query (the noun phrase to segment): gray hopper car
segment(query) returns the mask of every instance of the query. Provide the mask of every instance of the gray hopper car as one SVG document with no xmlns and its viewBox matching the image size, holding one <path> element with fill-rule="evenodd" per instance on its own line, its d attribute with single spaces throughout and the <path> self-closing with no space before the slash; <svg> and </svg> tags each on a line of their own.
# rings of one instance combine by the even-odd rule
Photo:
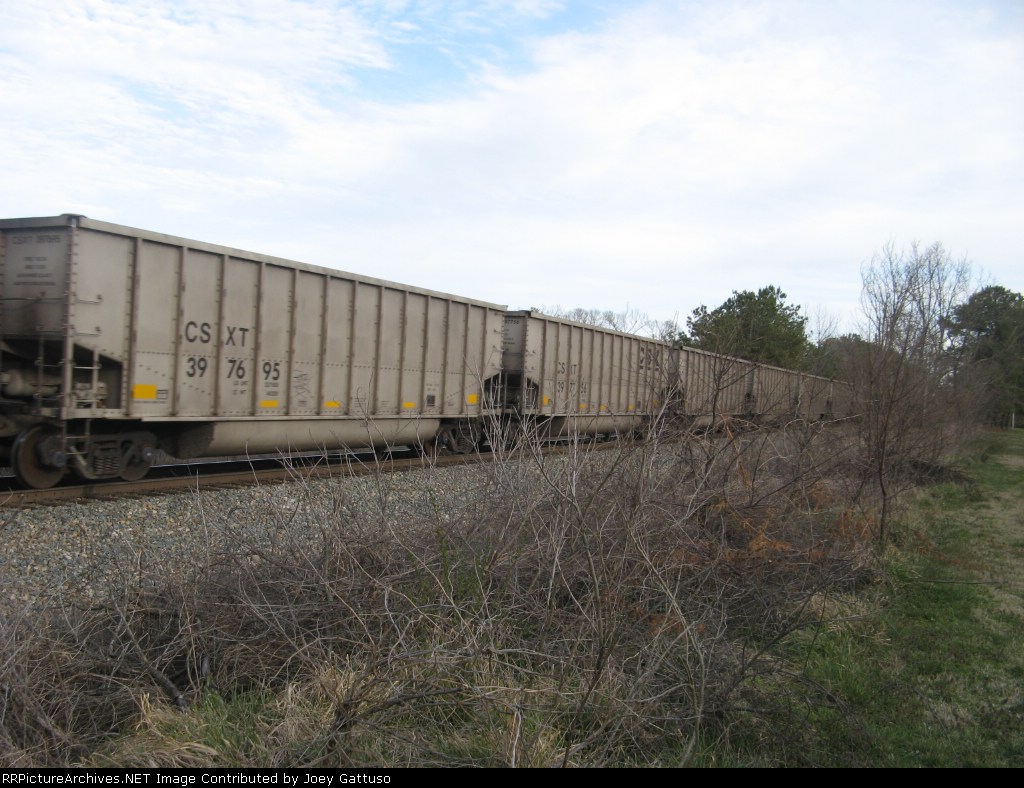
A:
<svg viewBox="0 0 1024 788">
<path fill-rule="evenodd" d="M 674 412 L 699 425 L 713 425 L 723 417 L 765 421 L 776 421 L 794 418 L 810 421 L 820 421 L 836 415 L 848 415 L 851 396 L 848 384 L 817 376 L 688 347 L 673 349 L 675 391 L 672 397 Z"/>
<path fill-rule="evenodd" d="M 724 418 L 755 421 L 822 420 L 832 416 L 835 391 L 847 392 L 848 387 L 829 379 L 642 337 L 600 328 L 529 311 L 510 311 L 505 314 L 502 373 L 491 381 L 496 391 L 487 398 L 496 404 L 505 427 L 527 422 L 541 438 L 578 434 L 624 435 L 642 430 L 653 418 L 680 418 L 690 425 L 705 427 L 719 424 Z"/>
<path fill-rule="evenodd" d="M 631 434 L 662 414 L 680 416 L 697 425 L 714 425 L 725 417 L 820 419 L 831 412 L 837 399 L 850 406 L 849 387 L 824 379 L 526 311 L 507 311 L 503 306 L 65 214 L 60 217 L 0 220 L 0 456 L 28 487 L 50 487 L 69 470 L 83 479 L 141 478 L 159 451 L 181 458 L 410 445 L 465 454 L 523 427 L 540 436 Z"/>
<path fill-rule="evenodd" d="M 466 451 L 480 439 L 473 426 L 485 415 L 484 385 L 500 372 L 504 307 L 280 259 L 68 215 L 49 218 L 0 220 L 0 446 L 23 483 L 33 487 L 50 487 L 70 468 L 83 479 L 137 478 L 147 473 L 157 448 L 179 458 L 433 442 Z"/>
<path fill-rule="evenodd" d="M 583 324 L 530 311 L 510 311 L 504 317 L 503 374 L 496 380 L 502 412 L 508 419 L 533 424 L 537 433 L 547 437 L 575 434 L 626 434 L 638 430 L 645 422 L 662 411 L 672 384 L 671 346 L 660 341 Z"/>
</svg>

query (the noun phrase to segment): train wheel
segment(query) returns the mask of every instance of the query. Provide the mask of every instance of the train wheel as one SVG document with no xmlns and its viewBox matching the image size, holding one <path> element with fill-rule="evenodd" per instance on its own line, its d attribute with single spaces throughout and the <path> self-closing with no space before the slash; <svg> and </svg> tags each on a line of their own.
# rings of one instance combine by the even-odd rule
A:
<svg viewBox="0 0 1024 788">
<path fill-rule="evenodd" d="M 139 481 L 147 474 L 151 467 L 151 462 L 138 461 L 127 463 L 124 467 L 120 476 L 122 480 L 129 482 Z"/>
<path fill-rule="evenodd" d="M 18 479 L 26 486 L 35 489 L 44 489 L 52 487 L 62 479 L 66 470 L 63 453 L 48 446 L 53 441 L 59 441 L 59 434 L 54 429 L 43 426 L 36 426 L 21 433 L 14 442 L 12 448 L 12 466 Z M 44 462 L 42 457 L 48 457 L 50 462 Z"/>
<path fill-rule="evenodd" d="M 449 428 L 445 427 L 431 440 L 426 443 L 424 454 L 427 458 L 434 459 L 444 456 L 449 456 L 455 453 L 452 433 Z"/>
<path fill-rule="evenodd" d="M 125 462 L 120 475 L 122 480 L 129 482 L 133 482 L 141 480 L 148 472 L 152 466 L 153 458 L 155 453 L 153 447 L 147 444 L 139 446 L 134 446 L 130 449 L 131 455 Z"/>
<path fill-rule="evenodd" d="M 463 425 L 459 427 L 454 428 L 452 432 L 452 449 L 455 454 L 473 454 L 478 450 L 481 438 L 480 434 L 470 426 Z"/>
<path fill-rule="evenodd" d="M 463 425 L 447 425 L 442 427 L 433 440 L 427 444 L 429 448 L 428 452 L 434 456 L 440 456 L 456 454 L 471 454 L 477 450 L 482 436 L 471 427 Z"/>
</svg>

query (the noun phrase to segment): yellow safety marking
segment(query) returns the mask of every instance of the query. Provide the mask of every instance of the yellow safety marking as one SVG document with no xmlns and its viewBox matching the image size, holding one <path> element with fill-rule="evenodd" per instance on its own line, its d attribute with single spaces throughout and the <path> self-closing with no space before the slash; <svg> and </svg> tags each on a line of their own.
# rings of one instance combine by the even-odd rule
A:
<svg viewBox="0 0 1024 788">
<path fill-rule="evenodd" d="M 580 410 L 584 410 L 588 409 L 589 406 L 586 404 L 580 404 L 579 407 Z"/>
<path fill-rule="evenodd" d="M 474 393 L 467 396 L 467 403 L 471 405 L 477 404 L 479 399 L 477 394 Z"/>
<path fill-rule="evenodd" d="M 279 408 L 279 400 L 262 400 L 259 405 L 263 408 Z"/>
<path fill-rule="evenodd" d="M 404 409 L 409 409 L 409 410 L 417 408 L 416 407 L 416 403 L 414 402 L 405 402 L 403 405 Z"/>
<path fill-rule="evenodd" d="M 543 405 L 547 406 L 548 405 L 550 404 L 550 397 L 544 395 L 543 400 Z"/>
<path fill-rule="evenodd" d="M 157 396 L 157 386 L 152 384 L 135 384 L 133 388 L 133 398 L 139 400 L 156 400 Z"/>
<path fill-rule="evenodd" d="M 340 408 L 342 403 L 335 401 L 326 401 L 324 404 L 325 407 L 330 408 Z"/>
<path fill-rule="evenodd" d="M 628 405 L 627 410 L 631 412 L 634 411 L 635 411 L 636 407 L 635 405 Z"/>
<path fill-rule="evenodd" d="M 608 410 L 608 406 L 604 404 L 601 404 L 599 408 L 600 411 L 606 411 Z"/>
</svg>

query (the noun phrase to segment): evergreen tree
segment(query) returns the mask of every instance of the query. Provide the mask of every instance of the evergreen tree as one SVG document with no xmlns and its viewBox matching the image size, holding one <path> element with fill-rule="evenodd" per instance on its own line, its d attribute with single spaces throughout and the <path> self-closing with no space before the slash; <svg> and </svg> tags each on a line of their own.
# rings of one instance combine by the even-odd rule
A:
<svg viewBox="0 0 1024 788">
<path fill-rule="evenodd" d="M 1004 423 L 1011 414 L 1024 412 L 1024 296 L 1000 286 L 988 286 L 974 293 L 967 301 L 956 308 L 949 322 L 949 332 L 954 345 L 954 352 L 970 365 L 971 374 L 980 380 L 986 393 L 985 414 L 994 423 Z"/>
<path fill-rule="evenodd" d="M 786 295 L 779 287 L 769 286 L 756 291 L 734 291 L 732 296 L 720 306 L 710 311 L 703 305 L 697 308 L 687 320 L 688 333 L 680 334 L 678 343 L 722 354 L 731 355 L 757 362 L 793 369 L 801 368 L 810 346 L 806 331 L 807 318 L 800 314 L 800 306 L 786 304 Z"/>
</svg>

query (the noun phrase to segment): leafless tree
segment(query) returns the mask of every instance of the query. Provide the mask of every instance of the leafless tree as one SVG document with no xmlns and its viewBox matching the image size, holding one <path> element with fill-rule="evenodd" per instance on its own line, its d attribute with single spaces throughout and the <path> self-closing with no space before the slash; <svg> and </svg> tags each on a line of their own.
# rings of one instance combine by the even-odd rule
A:
<svg viewBox="0 0 1024 788">
<path fill-rule="evenodd" d="M 673 321 L 656 321 L 638 309 L 627 306 L 621 313 L 610 310 L 588 309 L 579 307 L 566 308 L 556 304 L 552 306 L 541 306 L 536 310 L 545 314 L 626 333 L 637 334 L 667 341 L 673 339 L 678 332 L 678 325 Z"/>
<path fill-rule="evenodd" d="M 879 547 L 886 545 L 888 524 L 895 498 L 922 469 L 936 463 L 949 447 L 948 439 L 963 411 L 957 401 L 951 355 L 947 353 L 947 318 L 970 290 L 972 268 L 965 258 L 955 258 L 939 242 L 926 247 L 913 243 L 908 251 L 889 242 L 862 271 L 863 342 L 856 345 L 847 359 L 845 377 L 853 383 L 862 415 L 862 437 L 866 477 L 876 484 L 880 499 L 877 536 Z"/>
</svg>

